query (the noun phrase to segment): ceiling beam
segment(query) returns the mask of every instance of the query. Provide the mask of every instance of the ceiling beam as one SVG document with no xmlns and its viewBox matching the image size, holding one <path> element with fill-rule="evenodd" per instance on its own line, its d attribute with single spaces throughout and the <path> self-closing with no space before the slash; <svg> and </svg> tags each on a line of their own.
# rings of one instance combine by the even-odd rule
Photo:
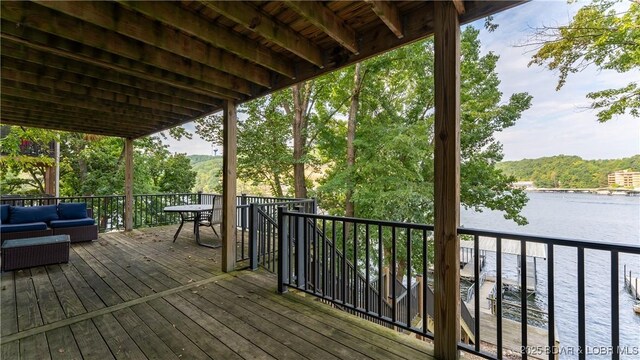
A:
<svg viewBox="0 0 640 360">
<path fill-rule="evenodd" d="M 122 106 L 133 106 L 143 109 L 157 109 L 165 112 L 185 115 L 198 116 L 201 112 L 209 111 L 206 109 L 196 110 L 134 96 L 103 90 L 98 88 L 72 84 L 63 81 L 47 79 L 44 81 L 35 74 L 23 72 L 19 72 L 22 76 L 18 80 L 13 75 L 18 71 L 8 71 L 3 67 L 2 86 L 8 86 L 12 88 L 38 92 L 66 98 L 72 97 L 86 99 L 93 99 L 107 101 L 116 103 Z M 7 72 L 12 73 L 8 76 L 4 76 Z"/>
<path fill-rule="evenodd" d="M 433 8 L 433 2 L 424 2 L 422 6 L 418 7 L 403 15 L 403 29 L 404 37 L 400 39 L 394 34 L 388 30 L 385 24 L 381 24 L 379 27 L 373 28 L 362 34 L 360 52 L 357 56 L 342 48 L 336 49 L 328 49 L 324 52 L 331 54 L 327 59 L 326 67 L 321 69 L 306 63 L 299 64 L 298 71 L 298 76 L 296 80 L 283 79 L 274 86 L 275 90 L 286 88 L 298 82 L 312 79 L 328 72 L 342 68 L 367 59 L 379 54 L 385 50 L 391 50 L 425 38 L 433 34 L 434 29 Z M 466 13 L 460 17 L 460 23 L 465 24 L 487 16 L 524 3 L 524 1 L 516 0 L 507 0 L 503 1 L 477 1 L 470 3 L 466 3 Z M 262 96 L 274 91 L 266 91 L 255 96 Z"/>
<path fill-rule="evenodd" d="M 459 16 L 465 13 L 465 9 L 464 0 L 452 0 L 454 6 Z"/>
<path fill-rule="evenodd" d="M 92 52 L 96 49 L 126 58 L 136 62 L 145 64 L 219 88 L 248 95 L 252 94 L 251 84 L 247 81 L 189 60 L 171 53 L 139 42 L 118 34 L 110 33 L 96 26 L 72 17 L 54 12 L 39 5 L 28 2 L 5 2 L 0 2 L 2 21 L 2 34 L 10 34 L 19 38 L 54 49 L 58 49 L 61 41 L 51 37 L 57 37 L 75 42 L 69 46 L 77 51 L 79 42 L 84 47 L 90 47 Z"/>
<path fill-rule="evenodd" d="M 98 108 L 87 105 L 78 106 L 69 100 L 60 99 L 57 101 L 50 98 L 45 100 L 45 96 L 40 96 L 39 98 L 29 97 L 23 92 L 13 90 L 12 94 L 17 94 L 20 96 L 15 96 L 8 94 L 3 94 L 1 99 L 2 103 L 11 103 L 15 106 L 25 106 L 29 109 L 33 109 L 47 112 L 54 111 L 63 111 L 69 113 L 75 113 L 79 117 L 83 117 L 87 120 L 91 120 L 91 116 L 103 117 L 112 116 L 120 118 L 136 119 L 136 126 L 144 127 L 140 124 L 149 124 L 148 128 L 152 129 L 154 123 L 159 125 L 173 123 L 171 122 L 191 118 L 183 115 L 164 116 L 148 114 L 135 111 L 121 107 L 110 107 L 105 106 Z"/>
<path fill-rule="evenodd" d="M 35 1 L 40 5 L 65 14 L 108 30 L 104 32 L 104 36 L 114 36 L 115 33 L 140 41 L 157 48 L 197 62 L 205 66 L 213 68 L 268 88 L 272 86 L 269 72 L 265 69 L 202 41 L 169 27 L 159 27 L 149 18 L 140 14 L 121 7 L 117 3 L 96 1 L 86 2 L 52 1 Z"/>
<path fill-rule="evenodd" d="M 72 93 L 68 93 L 51 91 L 47 92 L 48 89 L 36 86 L 8 81 L 4 80 L 1 87 L 3 96 L 7 95 L 17 98 L 29 99 L 76 107 L 80 109 L 94 110 L 98 111 L 111 110 L 115 114 L 128 114 L 134 116 L 138 116 L 142 119 L 149 116 L 149 119 L 188 117 L 193 118 L 201 114 L 195 111 L 171 111 L 167 111 L 158 107 L 146 107 L 126 102 L 100 98 L 93 96 L 89 96 L 81 98 Z M 123 100 L 127 101 L 126 96 Z"/>
<path fill-rule="evenodd" d="M 1 115 L 3 124 L 8 125 L 15 125 L 73 132 L 85 133 L 108 136 L 127 137 L 131 137 L 135 138 L 139 137 L 143 134 L 139 130 L 110 128 L 105 126 L 93 125 L 82 126 L 82 124 L 75 124 L 67 122 L 63 113 L 53 116 L 38 114 L 23 110 L 3 110 Z"/>
<path fill-rule="evenodd" d="M 203 4 L 224 16 L 243 26 L 247 29 L 284 48 L 303 59 L 321 68 L 324 66 L 321 50 L 307 39 L 284 24 L 278 22 L 268 15 L 261 12 L 252 6 L 244 2 L 236 1 L 208 1 Z"/>
<path fill-rule="evenodd" d="M 233 31 L 203 18 L 183 8 L 174 2 L 162 1 L 158 2 L 136 1 L 120 1 L 120 5 L 146 15 L 166 25 L 173 26 L 214 46 L 290 78 L 295 78 L 294 64 L 270 49 L 257 42 L 242 36 Z"/>
<path fill-rule="evenodd" d="M 138 137 L 145 134 L 153 133 L 155 129 L 132 126 L 132 124 L 121 122 L 122 125 L 115 127 L 112 125 L 118 120 L 110 117 L 93 117 L 90 122 L 86 118 L 80 118 L 73 114 L 61 111 L 51 112 L 47 112 L 36 109 L 26 109 L 23 107 L 14 107 L 9 104 L 3 104 L 2 119 L 13 124 L 30 127 L 42 127 L 74 132 L 83 132 L 102 134 L 107 134 L 111 136 L 123 136 L 122 133 L 132 136 Z"/>
<path fill-rule="evenodd" d="M 398 38 L 404 37 L 402 23 L 398 8 L 392 1 L 376 1 L 368 0 L 367 2 L 371 5 L 372 9 L 376 14 L 387 26 Z"/>
<path fill-rule="evenodd" d="M 142 79 L 167 85 L 188 91 L 220 99 L 241 99 L 245 97 L 240 93 L 208 83 L 189 78 L 161 69 L 156 68 L 128 59 L 119 57 L 94 48 L 80 47 L 75 43 L 69 42 L 64 39 L 56 39 L 56 47 L 54 48 L 41 41 L 37 42 L 32 38 L 28 40 L 10 33 L 12 30 L 5 31 L 5 27 L 19 29 L 18 25 L 2 21 L 2 32 L 0 36 L 2 42 L 9 41 L 23 45 L 42 52 L 53 54 L 82 63 L 90 64 L 115 72 Z M 50 37 L 45 33 L 38 34 L 45 39 Z M 24 30 L 15 30 L 19 33 Z"/>
<path fill-rule="evenodd" d="M 164 84 L 134 77 L 124 74 L 59 56 L 54 54 L 50 54 L 16 44 L 8 40 L 1 43 L 2 69 L 16 69 L 12 75 L 22 77 L 21 72 L 30 72 L 39 75 L 39 80 L 49 78 L 60 81 L 95 88 L 151 99 L 156 99 L 165 103 L 174 104 L 197 110 L 215 105 L 220 106 L 220 101 L 210 96 L 203 95 Z M 7 71 L 1 73 L 2 78 L 6 77 Z M 20 79 L 13 79 L 17 81 L 24 81 Z"/>
<path fill-rule="evenodd" d="M 28 117 L 23 117 L 22 114 L 16 113 L 8 113 L 2 112 L 0 122 L 6 125 L 12 125 L 30 127 L 34 127 L 54 130 L 74 132 L 95 134 L 105 136 L 138 138 L 145 134 L 128 130 L 120 131 L 114 128 L 87 127 L 80 130 L 76 127 L 73 127 L 53 121 L 49 121 L 50 117 L 31 115 Z"/>
<path fill-rule="evenodd" d="M 295 11 L 335 40 L 341 45 L 356 55 L 359 53 L 359 49 L 356 36 L 356 32 L 339 17 L 321 2 L 313 1 L 287 1 L 286 4 Z"/>
</svg>

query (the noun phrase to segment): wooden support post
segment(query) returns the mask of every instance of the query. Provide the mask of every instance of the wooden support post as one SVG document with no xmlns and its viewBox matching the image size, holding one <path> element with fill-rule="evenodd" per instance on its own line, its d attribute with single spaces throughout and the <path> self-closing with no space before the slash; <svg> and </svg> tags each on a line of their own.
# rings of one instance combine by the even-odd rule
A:
<svg viewBox="0 0 640 360">
<path fill-rule="evenodd" d="M 223 104 L 223 195 L 222 240 L 222 271 L 227 272 L 235 271 L 236 257 L 236 176 L 237 160 L 236 156 L 237 152 L 237 123 L 236 102 L 227 99 Z"/>
<path fill-rule="evenodd" d="M 133 228 L 133 212 L 134 210 L 133 203 L 133 139 L 132 138 L 125 138 L 125 204 L 124 211 L 125 231 L 131 231 Z"/>
<path fill-rule="evenodd" d="M 460 337 L 460 302 L 459 283 L 460 243 L 457 234 L 459 222 L 460 176 L 460 35 L 458 13 L 453 3 L 448 1 L 434 1 L 435 96 L 435 153 L 434 157 L 435 209 L 435 282 L 434 347 L 436 359 L 459 359 L 458 344 Z"/>
<path fill-rule="evenodd" d="M 56 168 L 53 166 L 49 167 L 47 167 L 45 171 L 44 181 L 45 185 L 45 193 L 49 195 L 55 195 L 56 191 L 56 179 L 55 174 Z"/>
</svg>

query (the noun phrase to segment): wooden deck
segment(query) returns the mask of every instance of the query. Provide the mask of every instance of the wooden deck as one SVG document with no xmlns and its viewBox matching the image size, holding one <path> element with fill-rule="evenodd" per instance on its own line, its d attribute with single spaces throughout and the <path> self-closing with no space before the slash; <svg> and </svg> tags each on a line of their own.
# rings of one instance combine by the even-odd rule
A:
<svg viewBox="0 0 640 360">
<path fill-rule="evenodd" d="M 426 359 L 431 357 L 431 347 L 426 343 L 365 321 L 298 294 L 276 294 L 276 277 L 266 272 L 239 271 L 228 275 L 220 272 L 220 251 L 197 246 L 190 233 L 184 230 L 176 243 L 171 242 L 175 225 L 131 232 L 102 234 L 97 242 L 71 245 L 70 263 L 1 273 L 1 359 L 200 359 L 358 359 L 363 358 L 386 359 Z"/>
</svg>

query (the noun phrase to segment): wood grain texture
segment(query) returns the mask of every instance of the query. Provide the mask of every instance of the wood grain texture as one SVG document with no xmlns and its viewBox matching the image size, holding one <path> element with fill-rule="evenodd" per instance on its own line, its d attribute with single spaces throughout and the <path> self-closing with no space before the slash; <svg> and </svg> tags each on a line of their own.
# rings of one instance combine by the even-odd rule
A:
<svg viewBox="0 0 640 360">
<path fill-rule="evenodd" d="M 435 322 L 434 341 L 436 357 L 440 359 L 458 359 L 459 353 L 457 348 L 460 337 L 459 246 L 457 231 L 459 225 L 460 207 L 460 34 L 458 14 L 452 2 L 438 1 L 434 2 L 435 26 L 434 44 L 435 54 L 435 152 L 434 156 L 435 214 L 435 273 L 434 278 L 435 308 Z"/>
<path fill-rule="evenodd" d="M 216 69 L 228 74 L 243 78 L 256 84 L 266 87 L 271 87 L 270 76 L 267 70 L 254 64 L 241 59 L 230 53 L 211 46 L 198 39 L 190 38 L 189 35 L 169 27 L 156 27 L 153 20 L 139 13 L 122 8 L 112 2 L 80 2 L 76 3 L 62 2 L 38 1 L 37 3 L 45 7 L 101 27 L 105 37 L 111 37 L 120 35 L 140 41 L 151 46 L 154 51 L 161 49 L 168 52 L 197 62 L 204 65 L 203 70 L 208 72 L 207 68 Z M 153 32 L 147 30 L 155 28 Z M 187 42 L 190 46 L 184 47 Z"/>
<path fill-rule="evenodd" d="M 288 1 L 286 5 L 293 9 L 306 19 L 339 43 L 342 46 L 357 55 L 359 52 L 359 47 L 357 41 L 356 32 L 334 13 L 321 2 L 305 1 Z"/>
<path fill-rule="evenodd" d="M 233 100 L 240 104 L 361 61 L 431 35 L 434 30 L 433 3 L 428 1 L 322 2 L 275 2 L 223 1 L 137 2 L 133 1 L 70 3 L 38 1 L 34 2 L 4 2 L 0 5 L 2 61 L 2 121 L 7 124 L 134 138 L 162 131 L 221 110 L 223 100 Z M 524 1 L 492 1 L 465 0 L 459 22 L 467 23 L 517 5 Z M 17 98 L 25 100 L 28 109 L 18 107 Z"/>
<path fill-rule="evenodd" d="M 223 106 L 223 191 L 222 195 L 223 207 L 222 230 L 223 243 L 222 250 L 222 270 L 225 272 L 230 272 L 235 270 L 236 255 L 236 188 L 237 162 L 237 114 L 236 103 L 232 101 L 226 101 Z"/>
<path fill-rule="evenodd" d="M 161 2 L 121 1 L 122 5 L 140 12 L 164 24 L 174 26 L 188 34 L 196 37 L 212 45 L 284 75 L 290 78 L 295 78 L 295 71 L 292 63 L 275 52 L 256 41 L 252 41 L 225 27 L 208 21 L 186 10 L 167 2 Z"/>
<path fill-rule="evenodd" d="M 240 360 L 244 358 L 271 359 L 275 358 L 292 359 L 431 359 L 432 352 L 426 343 L 358 318 L 307 298 L 293 294 L 284 296 L 276 294 L 276 276 L 261 271 L 253 272 L 247 271 L 222 274 L 219 263 L 221 249 L 206 249 L 196 245 L 192 234 L 181 234 L 177 243 L 171 241 L 176 225 L 156 228 L 101 234 L 98 241 L 72 245 L 70 263 L 35 268 L 16 277 L 4 276 L 3 283 L 13 282 L 22 293 L 32 291 L 34 299 L 42 298 L 47 308 L 39 323 L 34 315 L 31 322 L 39 324 L 14 334 L 0 337 L 2 359 L 158 359 L 171 358 Z M 136 299 L 124 301 L 120 296 L 124 282 L 136 291 L 145 286 L 164 284 L 168 289 L 145 296 L 134 293 Z M 38 304 L 31 297 L 23 295 L 15 299 L 4 295 L 3 305 L 27 310 L 31 303 Z M 65 319 L 50 322 L 53 314 L 63 315 L 60 309 L 64 310 Z M 77 296 L 59 296 L 74 291 Z M 81 308 L 92 309 L 79 315 Z M 105 307 L 101 299 L 113 305 Z M 52 304 L 57 297 L 60 304 Z"/>
<path fill-rule="evenodd" d="M 392 1 L 368 1 L 371 5 L 373 10 L 378 16 L 397 37 L 400 38 L 404 37 L 402 23 L 399 12 L 396 5 L 394 5 Z"/>
<path fill-rule="evenodd" d="M 304 37 L 292 30 L 287 26 L 276 21 L 268 15 L 262 13 L 247 2 L 213 1 L 208 1 L 206 6 L 231 19 L 251 31 L 255 32 L 269 40 L 295 54 L 318 67 L 323 67 L 323 62 L 321 50 Z"/>
</svg>

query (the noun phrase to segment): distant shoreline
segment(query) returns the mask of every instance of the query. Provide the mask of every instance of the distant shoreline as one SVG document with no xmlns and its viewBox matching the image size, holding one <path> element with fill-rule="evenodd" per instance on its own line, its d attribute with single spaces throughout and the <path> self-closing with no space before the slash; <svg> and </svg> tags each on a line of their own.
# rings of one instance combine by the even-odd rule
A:
<svg viewBox="0 0 640 360">
<path fill-rule="evenodd" d="M 640 196 L 640 189 L 609 188 L 521 188 L 525 191 L 529 192 L 550 193 L 576 193 L 604 195 L 612 195 L 635 196 Z"/>
</svg>

